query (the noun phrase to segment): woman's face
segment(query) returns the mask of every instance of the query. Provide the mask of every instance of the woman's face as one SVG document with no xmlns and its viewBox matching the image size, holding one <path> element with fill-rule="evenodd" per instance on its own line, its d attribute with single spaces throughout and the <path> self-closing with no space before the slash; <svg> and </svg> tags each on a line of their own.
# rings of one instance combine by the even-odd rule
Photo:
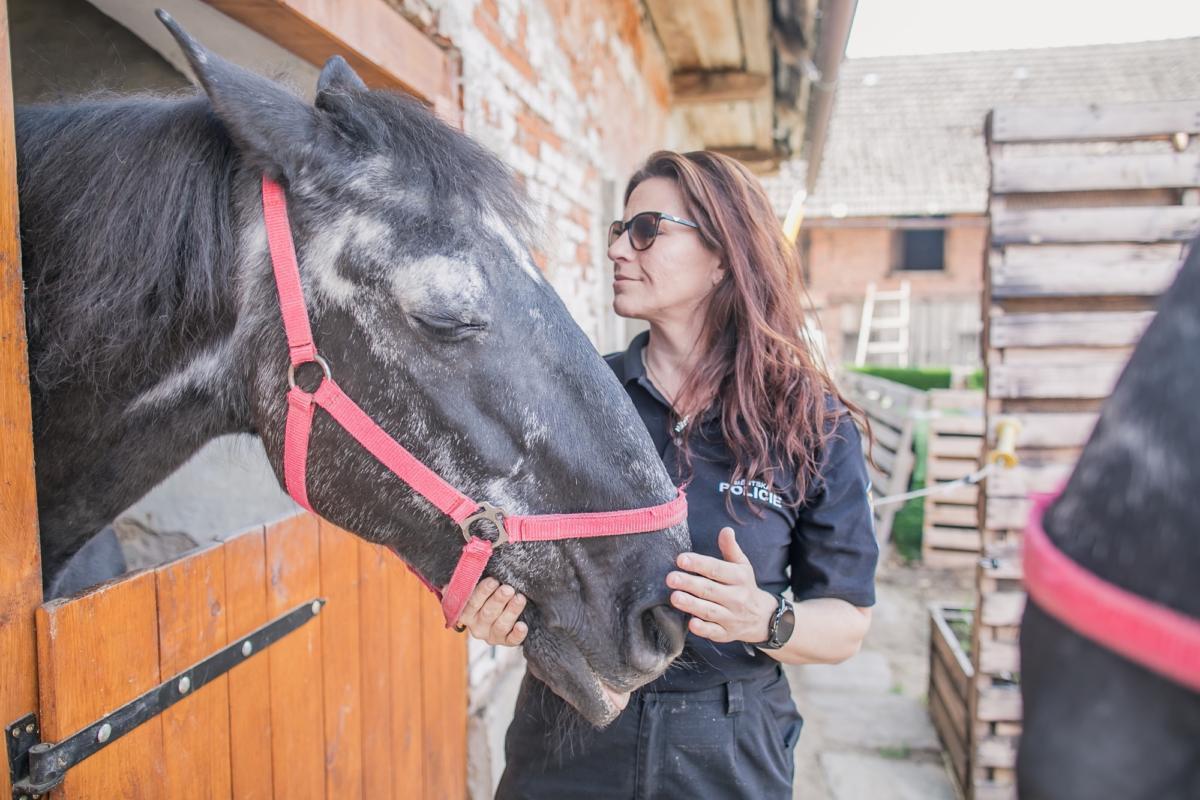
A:
<svg viewBox="0 0 1200 800">
<path fill-rule="evenodd" d="M 627 232 L 609 247 L 608 256 L 614 263 L 614 312 L 620 316 L 658 322 L 681 317 L 689 317 L 698 312 L 711 291 L 723 276 L 719 255 L 707 247 L 696 229 L 664 219 L 660 223 L 658 236 L 647 250 L 634 250 Z M 624 221 L 644 211 L 656 211 L 691 220 L 692 216 L 675 181 L 665 177 L 654 177 L 641 182 L 633 191 L 624 210 Z"/>
</svg>

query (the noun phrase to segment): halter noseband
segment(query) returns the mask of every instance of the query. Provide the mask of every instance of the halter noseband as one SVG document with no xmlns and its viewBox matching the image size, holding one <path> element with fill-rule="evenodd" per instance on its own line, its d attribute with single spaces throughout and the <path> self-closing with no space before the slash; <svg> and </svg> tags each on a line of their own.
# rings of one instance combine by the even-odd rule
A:
<svg viewBox="0 0 1200 800">
<path fill-rule="evenodd" d="M 1051 540 L 1044 530 L 1043 515 L 1058 494 L 1036 494 L 1030 520 L 1024 536 L 1023 568 L 1026 590 L 1041 609 L 1078 634 L 1127 659 L 1195 691 L 1200 693 L 1200 622 L 1164 605 L 1132 593 L 1101 578 L 1064 554 Z"/>
<path fill-rule="evenodd" d="M 315 406 L 320 406 L 374 457 L 421 496 L 460 526 L 466 543 L 449 583 L 440 591 L 423 578 L 426 586 L 439 595 L 447 626 L 455 624 L 496 547 L 510 543 L 644 533 L 673 526 L 686 519 L 687 507 L 683 490 L 665 504 L 638 509 L 593 513 L 510 515 L 492 504 L 476 502 L 449 484 L 391 437 L 334 382 L 329 364 L 318 354 L 311 332 L 283 190 L 279 184 L 264 175 L 262 182 L 263 209 L 270 253 L 289 350 L 288 411 L 285 430 L 284 465 L 286 490 L 297 503 L 312 512 L 306 489 L 306 460 Z M 299 366 L 315 362 L 322 370 L 321 382 L 312 393 L 297 385 L 295 375 Z M 497 529 L 495 543 L 471 532 L 472 525 L 485 520 Z"/>
</svg>

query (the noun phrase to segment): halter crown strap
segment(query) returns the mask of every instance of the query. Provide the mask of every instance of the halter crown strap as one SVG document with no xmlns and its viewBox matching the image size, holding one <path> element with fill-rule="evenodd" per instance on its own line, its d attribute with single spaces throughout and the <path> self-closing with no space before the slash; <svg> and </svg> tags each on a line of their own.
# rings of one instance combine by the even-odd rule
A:
<svg viewBox="0 0 1200 800">
<path fill-rule="evenodd" d="M 1058 494 L 1039 494 L 1034 496 L 1034 505 L 1024 538 L 1023 567 L 1025 585 L 1030 595 L 1044 611 L 1080 635 L 1144 667 L 1200 693 L 1200 622 L 1173 609 L 1130 592 L 1106 581 L 1073 560 L 1056 547 L 1044 530 L 1043 515 Z"/>
<path fill-rule="evenodd" d="M 315 406 L 321 407 L 374 457 L 421 496 L 463 528 L 466 544 L 448 585 L 441 592 L 418 574 L 424 584 L 440 596 L 447 626 L 455 624 L 497 545 L 507 542 L 538 541 L 643 533 L 672 527 L 686 519 L 687 507 L 683 489 L 670 501 L 657 506 L 631 510 L 581 514 L 505 515 L 497 509 L 481 514 L 483 507 L 440 477 L 388 434 L 336 384 L 326 363 L 320 357 L 313 341 L 282 186 L 264 175 L 262 182 L 262 196 L 268 243 L 289 351 L 291 376 L 297 366 L 316 361 L 325 373 L 320 383 L 311 393 L 293 383 L 287 396 L 288 404 L 284 442 L 285 488 L 297 503 L 313 512 L 307 494 L 306 463 Z M 469 531 L 473 519 L 483 516 L 495 522 L 500 537 L 495 544 Z"/>
</svg>

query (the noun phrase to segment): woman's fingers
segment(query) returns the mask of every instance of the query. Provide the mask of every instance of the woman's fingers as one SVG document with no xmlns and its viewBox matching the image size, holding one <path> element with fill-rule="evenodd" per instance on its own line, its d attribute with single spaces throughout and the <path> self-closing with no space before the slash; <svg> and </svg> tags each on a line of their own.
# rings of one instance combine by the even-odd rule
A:
<svg viewBox="0 0 1200 800">
<path fill-rule="evenodd" d="M 519 646 L 524 640 L 528 632 L 527 624 L 518 621 L 513 627 L 511 631 L 505 639 L 504 644 L 510 646 Z"/>
<path fill-rule="evenodd" d="M 525 606 L 525 599 L 523 595 L 515 594 L 509 600 L 501 612 L 495 619 L 491 626 L 491 634 L 488 638 L 507 642 L 508 636 L 512 633 L 518 618 Z"/>
<path fill-rule="evenodd" d="M 484 578 L 474 588 L 457 622 L 464 627 L 470 627 L 475 620 L 480 609 L 500 585 L 498 581 L 492 578 Z"/>
<path fill-rule="evenodd" d="M 500 616 L 508 602 L 514 596 L 515 590 L 510 586 L 502 585 L 488 597 L 476 615 L 477 621 L 483 629 L 489 628 L 496 619 Z"/>
<path fill-rule="evenodd" d="M 678 609 L 706 621 L 720 623 L 726 621 L 729 616 L 728 610 L 724 607 L 715 603 L 696 597 L 683 591 L 673 591 L 670 596 L 670 603 Z"/>
</svg>

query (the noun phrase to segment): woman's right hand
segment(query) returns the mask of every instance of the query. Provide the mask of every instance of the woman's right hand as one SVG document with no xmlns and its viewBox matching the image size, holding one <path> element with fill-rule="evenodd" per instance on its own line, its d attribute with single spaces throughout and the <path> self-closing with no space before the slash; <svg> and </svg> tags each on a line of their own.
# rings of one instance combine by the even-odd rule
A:
<svg viewBox="0 0 1200 800">
<path fill-rule="evenodd" d="M 510 586 L 501 584 L 495 579 L 489 577 L 483 579 L 474 589 L 458 621 L 474 637 L 491 645 L 516 646 L 523 642 L 528 632 L 526 623 L 517 621 L 526 604 L 526 598 Z"/>
</svg>

